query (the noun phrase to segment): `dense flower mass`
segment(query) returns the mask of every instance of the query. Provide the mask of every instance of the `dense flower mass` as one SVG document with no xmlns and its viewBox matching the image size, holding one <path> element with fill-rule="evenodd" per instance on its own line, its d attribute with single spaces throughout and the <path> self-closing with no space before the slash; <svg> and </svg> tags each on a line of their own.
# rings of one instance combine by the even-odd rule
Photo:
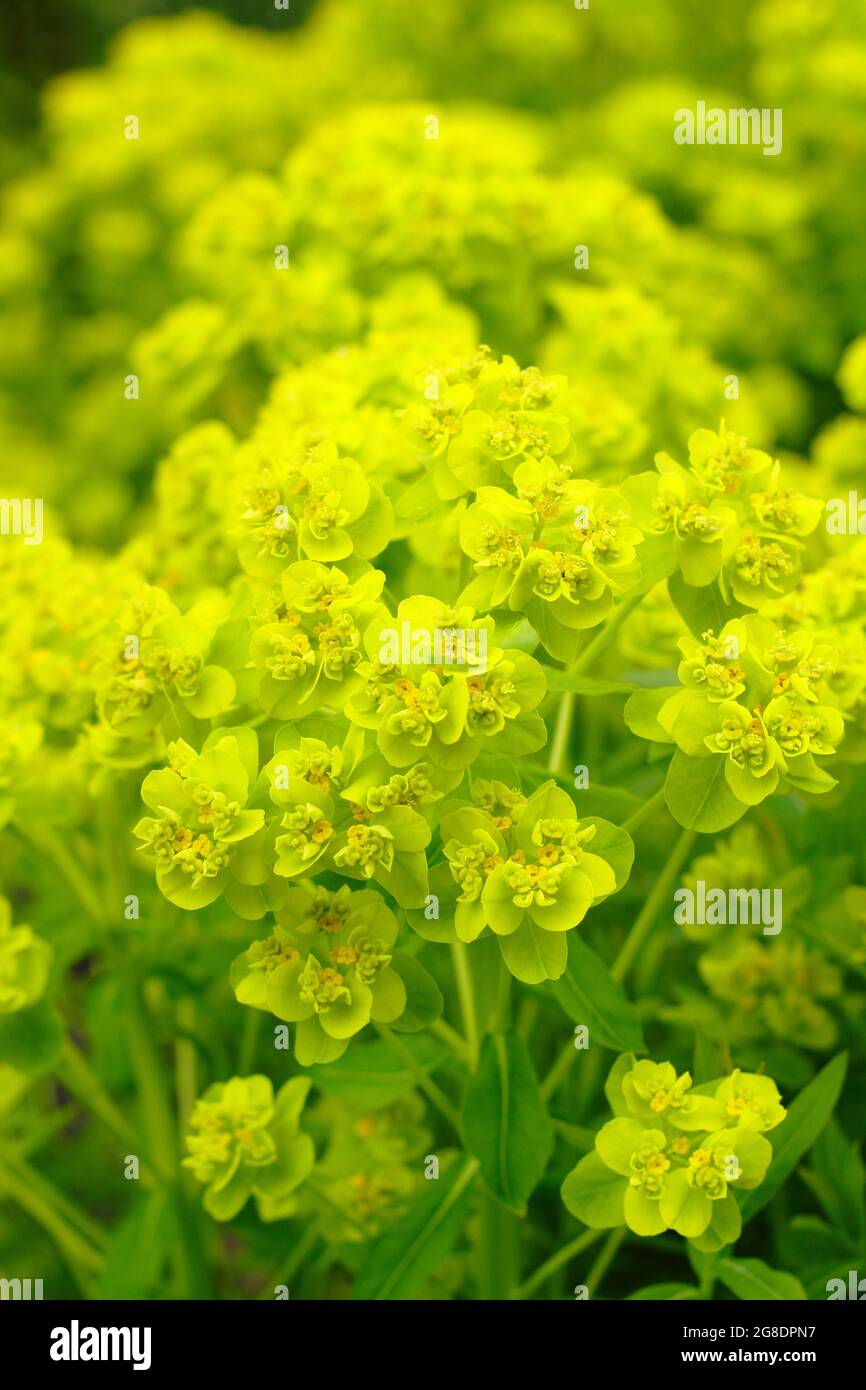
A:
<svg viewBox="0 0 866 1390">
<path fill-rule="evenodd" d="M 733 0 L 696 18 L 691 0 L 630 0 L 580 11 L 551 0 L 443 0 L 418 23 L 401 0 L 320 0 L 309 17 L 276 11 L 268 34 L 202 13 L 129 24 L 101 64 L 48 84 L 39 145 L 0 149 L 0 329 L 0 1193 L 26 1217 L 0 1223 L 0 1266 L 27 1275 L 36 1249 L 54 1298 L 556 1298 L 577 1285 L 611 1298 L 752 1297 L 751 1271 L 780 1298 L 817 1298 L 864 1255 L 862 1119 L 866 882 L 862 837 L 866 758 L 866 282 L 862 269 L 866 19 L 845 1 Z M 739 105 L 744 97 L 785 114 L 783 150 L 677 143 L 672 115 L 686 104 Z"/>
</svg>

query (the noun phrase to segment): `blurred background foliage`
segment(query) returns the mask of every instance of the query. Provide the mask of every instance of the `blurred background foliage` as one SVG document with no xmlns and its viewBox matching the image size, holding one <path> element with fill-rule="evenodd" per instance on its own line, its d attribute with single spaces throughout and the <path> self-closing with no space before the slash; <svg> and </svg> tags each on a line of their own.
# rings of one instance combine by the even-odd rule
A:
<svg viewBox="0 0 866 1390">
<path fill-rule="evenodd" d="M 418 15 L 400 0 L 292 0 L 288 9 L 246 0 L 192 10 L 170 3 L 53 3 L 44 7 L 12 2 L 3 12 L 0 256 L 0 484 L 41 492 L 61 509 L 69 536 L 110 549 L 133 528 L 156 464 L 181 427 L 216 414 L 241 431 L 250 425 L 273 374 L 318 350 L 357 340 L 366 328 L 368 299 L 405 270 L 424 271 L 477 316 L 479 335 L 498 351 L 576 373 L 586 409 L 595 408 L 602 441 L 632 437 L 616 459 L 630 471 L 704 422 L 721 374 L 742 374 L 741 399 L 727 413 L 757 443 L 807 453 L 810 443 L 844 406 L 835 375 L 866 314 L 866 271 L 858 249 L 866 196 L 866 13 L 846 0 L 730 0 L 721 8 L 690 0 L 624 0 L 579 12 L 563 0 L 445 0 Z M 784 107 L 784 153 L 768 159 L 758 147 L 680 147 L 672 140 L 672 112 L 703 97 L 709 104 Z M 278 294 L 261 275 L 276 243 L 292 244 L 293 283 Z M 132 370 L 146 370 L 159 393 L 144 390 L 132 431 L 122 384 Z M 440 141 L 419 141 L 418 126 L 431 111 L 449 122 Z M 592 244 L 592 264 L 578 276 L 571 260 L 577 243 Z M 123 140 L 123 119 L 138 116 L 142 138 Z"/>
</svg>

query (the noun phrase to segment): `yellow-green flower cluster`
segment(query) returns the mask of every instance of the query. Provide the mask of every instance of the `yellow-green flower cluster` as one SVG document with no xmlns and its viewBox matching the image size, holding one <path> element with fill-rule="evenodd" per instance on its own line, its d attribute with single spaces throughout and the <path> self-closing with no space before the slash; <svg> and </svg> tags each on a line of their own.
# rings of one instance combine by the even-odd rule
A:
<svg viewBox="0 0 866 1390">
<path fill-rule="evenodd" d="M 693 1241 L 700 1251 L 714 1251 L 738 1238 L 742 1223 L 736 1194 L 759 1187 L 772 1160 L 772 1146 L 764 1135 L 779 1125 L 786 1115 L 775 1083 L 767 1076 L 733 1071 L 729 1076 L 694 1087 L 689 1072 L 679 1075 L 669 1062 L 636 1061 L 630 1054 L 617 1060 L 605 1088 L 615 1116 L 596 1135 L 594 1151 L 582 1159 L 564 1182 L 561 1195 L 570 1212 L 592 1228 L 625 1224 L 638 1236 L 653 1236 L 671 1229 Z"/>
</svg>

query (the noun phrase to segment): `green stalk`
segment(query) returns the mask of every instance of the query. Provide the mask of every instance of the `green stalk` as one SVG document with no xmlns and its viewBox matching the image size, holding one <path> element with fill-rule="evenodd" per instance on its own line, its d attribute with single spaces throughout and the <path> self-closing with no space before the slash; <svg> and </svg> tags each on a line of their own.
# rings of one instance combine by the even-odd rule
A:
<svg viewBox="0 0 866 1390">
<path fill-rule="evenodd" d="M 575 698 L 573 692 L 565 692 L 561 695 L 548 760 L 548 770 L 555 774 L 560 772 L 564 764 L 569 745 Z"/>
<path fill-rule="evenodd" d="M 5 1153 L 0 1161 L 17 1181 L 24 1182 L 31 1191 L 39 1196 L 63 1218 L 78 1229 L 79 1233 L 97 1249 L 104 1248 L 107 1243 L 107 1236 L 101 1226 L 80 1209 L 51 1183 L 28 1164 L 22 1156 Z"/>
<path fill-rule="evenodd" d="M 552 1117 L 551 1122 L 555 1131 L 562 1137 L 563 1141 L 583 1154 L 588 1154 L 593 1150 L 595 1139 L 595 1129 L 584 1127 Z"/>
<path fill-rule="evenodd" d="M 617 606 L 608 622 L 604 624 L 591 642 L 566 668 L 566 673 L 572 675 L 583 674 L 590 668 L 597 658 L 613 641 L 622 625 L 650 591 L 645 590 L 623 601 Z M 564 692 L 561 697 L 548 760 L 549 772 L 557 773 L 561 770 L 569 744 L 575 700 L 574 692 Z"/>
<path fill-rule="evenodd" d="M 257 1296 L 259 1300 L 271 1300 L 274 1296 L 274 1289 L 281 1284 L 290 1288 L 290 1282 L 320 1238 L 317 1225 L 314 1221 L 307 1228 L 292 1249 L 283 1264 L 279 1266 Z"/>
<path fill-rule="evenodd" d="M 522 1000 L 518 1011 L 516 1029 L 521 1038 L 527 1043 L 529 1040 L 538 1015 L 538 1002 L 533 998 L 527 997 Z"/>
<path fill-rule="evenodd" d="M 174 1111 L 166 1083 L 163 1065 L 153 1039 L 153 1027 L 138 983 L 133 983 L 127 994 L 125 1023 L 130 1054 L 137 1081 L 142 1113 L 148 1138 L 151 1163 L 170 1196 L 178 1233 L 179 1274 L 185 1298 L 207 1298 L 210 1293 L 210 1283 L 203 1250 L 197 1210 L 190 1205 L 180 1170 Z"/>
<path fill-rule="evenodd" d="M 488 1301 L 506 1301 L 519 1272 L 518 1258 L 520 1226 L 519 1218 L 484 1190 L 481 1201 L 481 1237 L 479 1251 L 479 1285 L 481 1298 Z"/>
<path fill-rule="evenodd" d="M 664 787 L 661 787 L 627 819 L 622 823 L 622 828 L 632 835 L 644 822 L 658 811 L 666 806 Z"/>
<path fill-rule="evenodd" d="M 147 1013 L 140 987 L 136 984 L 129 992 L 126 1002 L 126 1029 L 130 1055 L 138 1087 L 138 1096 L 149 1139 L 150 1160 L 164 1185 L 171 1186 L 177 1181 L 178 1150 L 176 1141 L 174 1113 L 166 1086 L 162 1062 L 153 1040 L 153 1025 Z"/>
<path fill-rule="evenodd" d="M 62 1084 L 97 1116 L 120 1143 L 128 1149 L 137 1142 L 135 1131 L 106 1091 L 84 1055 L 67 1037 L 64 1041 L 57 1073 Z"/>
<path fill-rule="evenodd" d="M 665 900 L 670 896 L 673 885 L 696 840 L 697 832 L 683 829 L 673 848 L 642 909 L 634 923 L 611 969 L 611 974 L 616 981 L 622 982 L 632 965 L 646 937 L 652 929 Z"/>
<path fill-rule="evenodd" d="M 412 1054 L 399 1037 L 383 1024 L 374 1024 L 378 1033 L 401 1059 L 414 1076 L 418 1086 L 446 1119 L 459 1137 L 461 1136 L 461 1125 L 459 1113 L 447 1097 L 417 1062 Z"/>
<path fill-rule="evenodd" d="M 696 838 L 696 832 L 683 829 L 664 867 L 642 909 L 635 921 L 611 969 L 611 974 L 619 983 L 625 978 L 655 922 L 666 898 L 670 895 L 674 882 L 691 850 Z M 546 1102 L 554 1095 L 573 1065 L 578 1051 L 570 1045 L 559 1056 L 540 1086 L 541 1098 Z M 586 1083 L 595 1082 L 591 1067 L 584 1079 Z M 584 1090 L 584 1104 L 589 1100 L 589 1091 Z"/>
<path fill-rule="evenodd" d="M 437 1019 L 430 1026 L 430 1031 L 447 1045 L 465 1067 L 469 1062 L 469 1052 L 466 1042 L 457 1031 L 450 1026 L 444 1019 Z"/>
<path fill-rule="evenodd" d="M 246 1076 L 252 1067 L 263 1017 L 262 1011 L 254 1008 L 245 1008 L 244 1015 L 238 1061 L 238 1075 Z"/>
<path fill-rule="evenodd" d="M 540 1094 L 545 1103 L 551 1100 L 564 1081 L 581 1051 L 571 1043 L 563 1051 L 551 1068 L 540 1087 Z M 579 1112 L 581 1116 L 585 1115 L 596 1083 L 601 1054 L 598 1049 L 591 1049 L 585 1056 L 581 1077 Z"/>
<path fill-rule="evenodd" d="M 574 1047 L 572 1042 L 563 1050 L 540 1085 L 539 1093 L 542 1100 L 547 1104 L 555 1094 L 570 1070 L 576 1058 L 578 1050 Z"/>
<path fill-rule="evenodd" d="M 175 1082 L 177 1098 L 177 1121 L 179 1135 L 181 1139 L 187 1130 L 189 1118 L 197 1095 L 197 1057 L 195 1045 L 188 1037 L 178 1036 L 175 1043 Z M 195 1004 L 192 999 L 186 998 L 178 1002 L 176 1012 L 178 1029 L 185 1033 L 193 1034 L 195 1027 Z"/>
<path fill-rule="evenodd" d="M 122 921 L 124 894 L 123 868 L 128 858 L 128 831 L 118 804 L 116 783 L 106 780 L 97 804 L 97 816 L 101 850 L 101 867 L 106 877 L 105 891 L 106 921 L 111 923 Z"/>
<path fill-rule="evenodd" d="M 47 1196 L 40 1183 L 30 1183 L 30 1170 L 24 1165 L 20 1174 L 5 1160 L 0 1160 L 0 1185 L 13 1200 L 36 1222 L 45 1230 L 58 1246 L 78 1287 L 86 1298 L 90 1296 L 90 1276 L 98 1274 L 102 1267 L 102 1257 Z"/>
<path fill-rule="evenodd" d="M 539 1287 L 543 1284 L 565 1264 L 601 1238 L 603 1230 L 586 1230 L 542 1264 L 538 1269 L 511 1294 L 511 1299 L 526 1299 Z"/>
<path fill-rule="evenodd" d="M 98 894 L 95 890 L 89 876 L 56 832 L 43 824 L 37 829 L 17 823 L 15 828 L 19 836 L 38 858 L 49 861 L 59 877 L 65 882 L 89 919 L 95 924 L 101 927 L 105 925 L 105 913 Z"/>
<path fill-rule="evenodd" d="M 479 1049 L 479 1035 L 473 983 L 466 944 L 460 941 L 451 944 L 451 952 L 455 978 L 469 1058 L 470 1067 L 473 1071 L 477 1065 Z"/>
<path fill-rule="evenodd" d="M 500 1032 L 506 1031 L 510 1023 L 511 1011 L 510 1007 L 511 999 L 512 977 L 500 953 L 497 953 L 497 960 L 496 993 L 489 1025 L 489 1031 Z"/>
<path fill-rule="evenodd" d="M 651 587 L 624 600 L 617 606 L 608 622 L 603 625 L 593 640 L 567 669 L 570 674 L 584 674 L 599 655 L 610 645 L 625 621 L 651 591 Z"/>
<path fill-rule="evenodd" d="M 603 1278 L 614 1259 L 627 1233 L 627 1228 L 623 1226 L 612 1231 L 599 1254 L 587 1278 L 586 1283 L 590 1297 L 596 1297 Z"/>
</svg>

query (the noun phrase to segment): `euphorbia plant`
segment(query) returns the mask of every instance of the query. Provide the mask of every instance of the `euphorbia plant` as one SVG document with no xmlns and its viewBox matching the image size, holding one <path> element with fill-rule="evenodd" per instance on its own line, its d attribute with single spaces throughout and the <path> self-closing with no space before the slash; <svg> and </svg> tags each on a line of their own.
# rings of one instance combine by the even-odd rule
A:
<svg viewBox="0 0 866 1390">
<path fill-rule="evenodd" d="M 232 1222 L 253 1194 L 262 1223 L 302 1222 L 305 1242 L 407 1235 L 413 1252 L 404 1292 L 422 1289 L 431 1271 L 409 1237 L 422 1213 L 453 1205 L 462 1218 L 476 1201 L 514 1251 L 515 1227 L 556 1168 L 571 1165 L 562 1201 L 586 1229 L 549 1256 L 554 1269 L 609 1227 L 616 1241 L 676 1233 L 709 1258 L 735 1243 L 762 1184 L 780 1182 L 772 1136 L 786 1115 L 759 1052 L 766 1038 L 782 1042 L 781 1070 L 812 1092 L 801 1104 L 826 1105 L 839 1078 L 832 1065 L 811 1082 L 792 1058 L 830 1047 L 840 1027 L 823 1003 L 838 996 L 838 971 L 815 946 L 755 942 L 747 924 L 724 944 L 688 927 L 705 950 L 696 969 L 718 1003 L 752 1001 L 751 1026 L 726 1027 L 718 1009 L 689 995 L 645 1008 L 633 980 L 659 982 L 660 922 L 698 838 L 786 796 L 827 793 L 863 690 L 851 631 L 785 618 L 791 587 L 771 580 L 767 549 L 783 536 L 792 556 L 816 520 L 815 505 L 781 483 L 779 465 L 724 429 L 692 437 L 689 470 L 660 456 L 659 472 L 604 486 L 579 475 L 565 383 L 480 353 L 471 363 L 440 369 L 441 409 L 392 405 L 405 452 L 395 468 L 384 457 L 369 480 L 334 439 L 301 464 L 269 458 L 267 490 L 226 528 L 237 557 L 223 597 L 189 595 L 180 609 L 131 574 L 101 629 L 82 744 L 94 770 L 93 793 L 129 796 L 138 766 L 147 814 L 133 825 L 142 860 L 133 918 L 143 923 L 129 988 L 134 1018 L 160 1001 L 141 997 L 138 973 L 183 979 L 198 951 L 219 964 L 214 998 L 242 1037 L 240 1073 L 232 1078 L 224 1060 L 196 1103 L 186 1077 L 188 1167 L 203 1186 L 206 1213 Z M 299 1111 L 310 1087 L 365 1109 L 421 1095 L 431 1129 L 421 1189 L 398 1173 L 379 1193 L 357 1176 L 384 1225 L 345 1201 L 344 1172 L 315 1154 L 333 1153 L 325 1106 L 313 1108 L 309 1133 Z M 53 1007 L 42 1002 L 51 958 L 47 944 L 17 927 L 4 943 L 7 1008 L 40 1010 L 45 1044 L 30 1058 L 15 1029 L 0 1029 L 11 1062 L 38 1072 L 54 1065 L 116 1131 L 125 1123 L 76 1045 L 61 1050 Z M 640 770 L 641 738 L 632 740 L 623 786 L 599 786 L 597 758 L 573 762 L 606 697 L 625 695 L 625 726 L 670 759 L 664 786 Z M 618 634 L 661 594 L 679 650 L 669 656 L 680 684 L 645 683 L 617 651 Z M 461 559 L 419 594 L 405 515 L 427 496 Z M 712 882 L 781 871 L 780 856 L 744 839 L 696 862 Z M 636 850 L 671 818 L 683 827 L 644 893 L 629 886 Z M 536 1288 L 517 1254 L 482 1286 L 495 1297 Z M 375 1240 L 356 1268 L 359 1295 L 389 1285 Z M 23 843 L 46 847 L 69 876 L 75 867 L 28 817 L 26 794 L 19 815 Z M 598 1114 L 598 1050 L 622 1051 L 605 1089 L 614 1119 Z M 161 1181 L 179 1159 L 154 1129 L 146 1157 Z M 648 1028 L 668 1027 L 669 1062 L 641 1059 Z M 153 1046 L 137 1048 L 140 1083 L 160 1095 Z M 100 930 L 104 908 L 76 877 L 76 888 Z M 754 542 L 762 554 L 759 579 L 747 580 L 745 552 Z M 319 1219 L 323 1200 L 341 1211 L 336 1224 Z M 604 718 L 591 738 L 610 741 Z"/>
</svg>

